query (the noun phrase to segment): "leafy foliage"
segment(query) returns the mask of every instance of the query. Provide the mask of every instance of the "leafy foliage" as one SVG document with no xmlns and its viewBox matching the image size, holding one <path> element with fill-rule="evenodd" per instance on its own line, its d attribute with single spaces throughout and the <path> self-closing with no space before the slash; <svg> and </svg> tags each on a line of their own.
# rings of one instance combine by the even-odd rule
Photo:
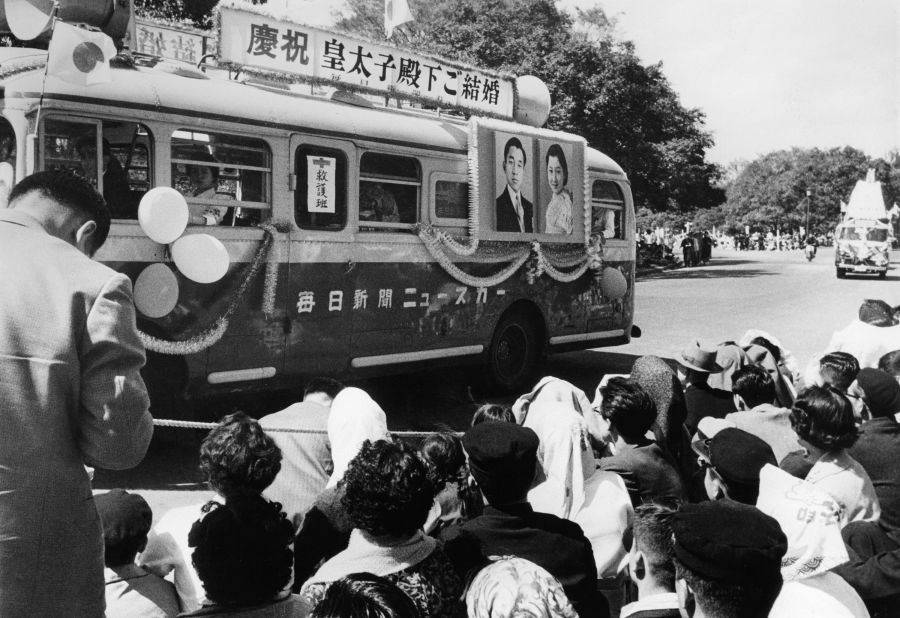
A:
<svg viewBox="0 0 900 618">
<path fill-rule="evenodd" d="M 534 74 L 548 84 L 554 103 L 547 126 L 583 135 L 591 145 L 613 157 L 630 176 L 636 204 L 657 212 L 672 210 L 684 213 L 722 203 L 725 194 L 717 187 L 722 170 L 704 158 L 713 140 L 705 128 L 703 112 L 683 107 L 664 75 L 662 65 L 642 66 L 631 43 L 615 37 L 615 22 L 608 19 L 599 7 L 580 13 L 577 20 L 558 10 L 553 0 L 409 0 L 417 20 L 399 36 L 399 42 L 414 49 L 477 65 L 520 75 Z M 339 28 L 377 40 L 384 40 L 383 19 L 383 0 L 350 0 L 351 14 L 340 21 Z"/>
<path fill-rule="evenodd" d="M 888 206 L 897 200 L 900 187 L 900 171 L 882 159 L 871 159 L 857 149 L 846 147 L 827 150 L 797 148 L 769 153 L 747 164 L 727 188 L 727 203 L 720 209 L 726 220 L 736 227 L 750 226 L 752 230 L 796 229 L 805 225 L 807 201 L 806 191 L 810 191 L 809 202 L 810 229 L 815 233 L 824 233 L 840 220 L 840 201 L 847 201 L 856 182 L 864 178 L 869 167 L 876 169 L 876 179 L 881 181 Z"/>
</svg>

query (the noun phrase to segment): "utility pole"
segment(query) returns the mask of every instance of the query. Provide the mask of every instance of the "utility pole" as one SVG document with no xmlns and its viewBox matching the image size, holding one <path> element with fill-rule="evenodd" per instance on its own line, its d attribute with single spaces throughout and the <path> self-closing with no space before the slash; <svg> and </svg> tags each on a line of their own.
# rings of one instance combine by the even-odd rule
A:
<svg viewBox="0 0 900 618">
<path fill-rule="evenodd" d="M 810 202 L 812 193 L 810 189 L 806 189 L 806 236 L 809 237 L 810 233 L 809 221 L 810 213 Z"/>
</svg>

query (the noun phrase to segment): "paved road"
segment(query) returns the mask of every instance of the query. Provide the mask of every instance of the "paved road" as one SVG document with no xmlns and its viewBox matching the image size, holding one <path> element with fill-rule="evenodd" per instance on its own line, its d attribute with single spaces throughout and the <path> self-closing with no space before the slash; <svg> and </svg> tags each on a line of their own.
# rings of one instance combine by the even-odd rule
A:
<svg viewBox="0 0 900 618">
<path fill-rule="evenodd" d="M 900 304 L 900 266 L 891 271 L 885 281 L 873 277 L 836 280 L 831 249 L 826 248 L 809 264 L 800 252 L 718 252 L 708 266 L 655 273 L 638 281 L 636 319 L 644 335 L 627 346 L 570 353 L 551 357 L 543 372 L 567 379 L 591 394 L 604 373 L 627 373 L 636 357 L 649 353 L 672 359 L 694 337 L 711 346 L 724 340 L 738 340 L 748 328 L 759 328 L 774 334 L 804 364 L 827 345 L 832 332 L 853 320 L 862 298 L 882 298 L 893 305 Z M 463 429 L 475 408 L 466 371 L 460 370 L 417 374 L 405 380 L 387 379 L 360 384 L 388 411 L 390 429 L 432 430 L 439 427 Z M 196 439 L 180 432 L 175 440 L 156 440 L 146 461 L 135 470 L 115 473 L 98 471 L 94 483 L 99 490 L 119 486 L 136 489 L 147 497 L 157 516 L 170 506 L 200 501 L 211 494 L 203 493 L 197 472 Z M 260 411 L 280 409 L 282 402 L 263 402 Z"/>
</svg>

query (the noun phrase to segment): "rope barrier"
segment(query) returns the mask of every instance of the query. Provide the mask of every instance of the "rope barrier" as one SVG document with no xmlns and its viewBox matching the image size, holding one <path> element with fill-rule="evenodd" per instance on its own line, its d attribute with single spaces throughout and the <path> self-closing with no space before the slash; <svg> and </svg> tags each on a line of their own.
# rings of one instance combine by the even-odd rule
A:
<svg viewBox="0 0 900 618">
<path fill-rule="evenodd" d="M 210 430 L 218 426 L 218 423 L 210 422 L 189 421 L 170 419 L 153 419 L 154 426 L 169 427 L 189 429 L 205 429 Z M 315 429 L 287 428 L 265 428 L 265 432 L 284 433 L 307 434 L 318 434 L 325 435 L 328 431 Z M 432 431 L 389 431 L 390 435 L 397 437 L 423 437 L 435 433 Z M 462 432 L 456 432 L 460 437 Z"/>
</svg>

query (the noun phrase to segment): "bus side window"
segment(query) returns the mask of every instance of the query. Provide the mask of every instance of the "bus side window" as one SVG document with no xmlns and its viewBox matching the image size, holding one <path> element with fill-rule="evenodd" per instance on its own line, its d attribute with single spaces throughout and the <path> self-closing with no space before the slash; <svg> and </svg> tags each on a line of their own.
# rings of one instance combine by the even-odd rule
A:
<svg viewBox="0 0 900 618">
<path fill-rule="evenodd" d="M 272 160 L 270 148 L 264 140 L 237 135 L 193 130 L 183 127 L 173 132 L 171 156 L 171 184 L 187 198 L 191 224 L 204 225 L 249 226 L 268 218 L 271 207 L 270 185 Z"/>
<path fill-rule="evenodd" d="M 359 208 L 359 219 L 361 223 L 412 224 L 418 222 L 418 210 L 421 181 L 420 166 L 415 158 L 368 152 L 362 155 L 360 163 Z M 375 225 L 374 227 L 390 227 L 390 225 Z"/>
<path fill-rule="evenodd" d="M 113 219 L 136 220 L 139 200 L 152 186 L 151 154 L 152 138 L 147 127 L 137 123 L 110 120 L 94 121 L 83 121 L 48 119 L 43 122 L 43 135 L 41 153 L 42 159 L 41 170 L 68 169 L 86 178 L 101 192 L 108 206 Z"/>
<path fill-rule="evenodd" d="M 605 239 L 625 240 L 624 222 L 624 213 L 625 201 L 620 187 L 615 182 L 598 180 L 592 184 L 592 222 L 591 235 L 599 234 Z"/>
<path fill-rule="evenodd" d="M 345 227 L 347 219 L 347 159 L 345 153 L 340 150 L 302 144 L 295 153 L 297 188 L 295 192 L 295 220 L 298 226 L 304 229 L 339 231 Z"/>
<path fill-rule="evenodd" d="M 448 180 L 436 180 L 434 190 L 435 216 L 440 219 L 468 219 L 469 191 L 467 182 Z"/>
<path fill-rule="evenodd" d="M 9 192 L 15 183 L 16 149 L 16 144 L 14 130 L 8 121 L 4 118 L 0 118 L 0 209 L 7 205 Z"/>
</svg>

